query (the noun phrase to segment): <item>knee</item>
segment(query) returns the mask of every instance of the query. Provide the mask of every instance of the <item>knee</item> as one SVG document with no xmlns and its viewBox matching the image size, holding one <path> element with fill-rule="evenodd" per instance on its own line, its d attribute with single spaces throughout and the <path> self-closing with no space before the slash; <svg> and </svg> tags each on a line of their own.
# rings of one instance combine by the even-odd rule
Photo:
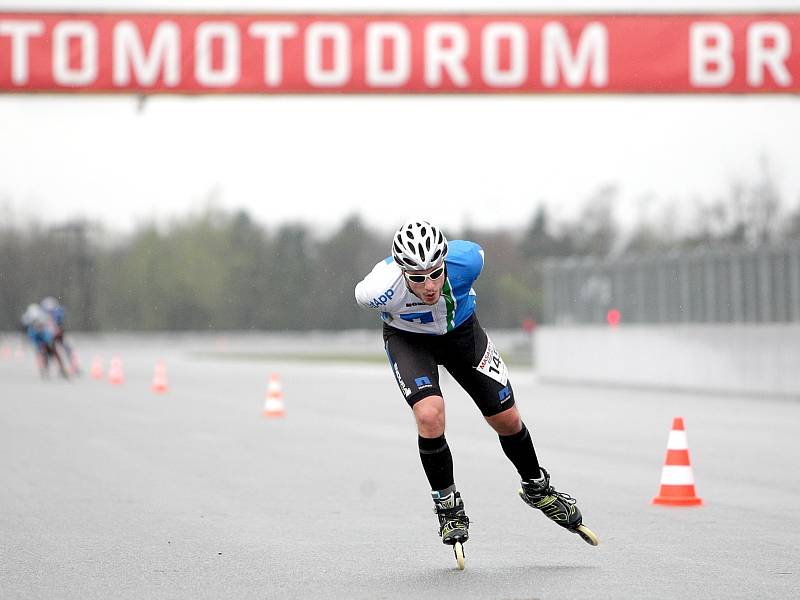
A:
<svg viewBox="0 0 800 600">
<path fill-rule="evenodd" d="M 486 418 L 491 426 L 499 435 L 506 436 L 518 433 L 522 429 L 522 424 L 519 412 L 514 406 L 512 408 L 493 416 Z"/>
<path fill-rule="evenodd" d="M 431 396 L 420 401 L 414 405 L 413 409 L 417 423 L 419 434 L 429 438 L 442 436 L 444 432 L 444 403 L 442 398 L 438 396 Z"/>
</svg>

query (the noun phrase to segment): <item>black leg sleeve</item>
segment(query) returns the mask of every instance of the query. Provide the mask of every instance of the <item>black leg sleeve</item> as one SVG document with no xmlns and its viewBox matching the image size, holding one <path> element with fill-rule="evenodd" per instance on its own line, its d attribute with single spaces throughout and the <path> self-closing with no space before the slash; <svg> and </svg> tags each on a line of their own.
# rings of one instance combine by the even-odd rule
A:
<svg viewBox="0 0 800 600">
<path fill-rule="evenodd" d="M 424 438 L 418 435 L 418 441 L 420 456 L 423 468 L 428 479 L 432 490 L 443 490 L 454 484 L 453 467 L 452 455 L 444 435 L 436 438 Z"/>
<path fill-rule="evenodd" d="M 501 446 L 505 454 L 514 465 L 523 480 L 540 478 L 540 468 L 529 431 L 523 422 L 521 432 L 507 436 L 499 436 Z"/>
</svg>

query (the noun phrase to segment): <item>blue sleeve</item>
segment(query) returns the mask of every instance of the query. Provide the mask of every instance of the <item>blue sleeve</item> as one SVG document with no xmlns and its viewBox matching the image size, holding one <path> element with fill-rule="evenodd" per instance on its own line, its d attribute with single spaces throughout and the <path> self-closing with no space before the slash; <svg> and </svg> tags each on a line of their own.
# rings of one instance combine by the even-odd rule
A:
<svg viewBox="0 0 800 600">
<path fill-rule="evenodd" d="M 463 240 L 453 240 L 449 245 L 447 261 L 448 267 L 448 276 L 453 280 L 469 286 L 478 278 L 482 270 L 484 262 L 484 254 L 482 249 L 477 243 Z"/>
</svg>

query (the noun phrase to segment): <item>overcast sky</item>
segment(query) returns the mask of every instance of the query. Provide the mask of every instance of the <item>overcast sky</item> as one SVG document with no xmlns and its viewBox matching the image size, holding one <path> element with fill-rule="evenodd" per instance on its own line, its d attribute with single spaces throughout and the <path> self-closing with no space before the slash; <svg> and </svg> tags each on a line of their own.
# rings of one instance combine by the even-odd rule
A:
<svg viewBox="0 0 800 600">
<path fill-rule="evenodd" d="M 783 197 L 794 206 L 800 199 L 800 99 L 786 96 L 672 97 L 661 96 L 369 97 L 153 97 L 142 108 L 133 97 L 0 95 L 0 203 L 11 207 L 17 220 L 34 216 L 51 222 L 82 215 L 126 231 L 151 216 L 163 220 L 202 208 L 211 196 L 220 208 L 245 208 L 267 225 L 297 219 L 328 229 L 355 211 L 375 226 L 396 227 L 409 215 L 425 215 L 447 228 L 469 223 L 485 226 L 519 226 L 528 220 L 536 204 L 544 201 L 558 217 L 571 217 L 598 186 L 616 182 L 621 188 L 618 210 L 623 222 L 632 222 L 650 199 L 651 212 L 666 202 L 676 202 L 688 212 L 699 197 L 707 201 L 725 194 L 734 180 L 750 181 L 759 176 L 759 156 L 766 156 Z M 371 2 L 337 3 L 345 8 L 476 10 L 486 2 Z M 51 8 L 187 9 L 187 3 L 142 1 L 128 4 L 88 1 L 38 3 Z M 221 4 L 229 10 L 316 10 L 333 2 L 242 2 Z M 597 6 L 642 11 L 643 2 L 570 2 L 564 10 L 578 11 Z M 647 1 L 650 10 L 698 8 L 698 3 Z M 723 10 L 748 10 L 753 2 L 706 2 L 703 6 Z M 777 1 L 757 4 L 762 10 L 788 8 L 797 4 Z M 494 8 L 512 10 L 533 4 L 506 0 Z M 564 3 L 538 3 L 536 9 L 553 12 Z M 222 3 L 193 1 L 193 6 L 210 9 Z M 20 3 L 0 0 L 0 10 L 20 7 Z"/>
</svg>

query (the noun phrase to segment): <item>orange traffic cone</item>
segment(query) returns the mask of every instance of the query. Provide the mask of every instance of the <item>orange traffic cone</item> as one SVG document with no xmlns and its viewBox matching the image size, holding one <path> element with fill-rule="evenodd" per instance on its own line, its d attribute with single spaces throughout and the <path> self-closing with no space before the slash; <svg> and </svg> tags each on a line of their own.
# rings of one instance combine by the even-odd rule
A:
<svg viewBox="0 0 800 600">
<path fill-rule="evenodd" d="M 98 357 L 94 357 L 92 361 L 90 369 L 90 375 L 92 379 L 98 380 L 102 380 L 104 376 L 104 369 L 102 360 Z"/>
<path fill-rule="evenodd" d="M 672 429 L 669 435 L 665 460 L 662 472 L 659 494 L 651 500 L 651 504 L 678 506 L 690 506 L 701 505 L 703 501 L 695 493 L 694 479 L 689 457 L 688 444 L 682 417 L 676 417 L 673 421 Z"/>
<path fill-rule="evenodd" d="M 155 364 L 152 386 L 152 391 L 156 393 L 165 393 L 168 389 L 168 385 L 166 369 L 166 365 L 160 361 Z"/>
<path fill-rule="evenodd" d="M 264 416 L 270 418 L 278 418 L 285 417 L 283 398 L 283 393 L 281 388 L 280 377 L 274 373 L 270 376 L 263 413 Z"/>
<path fill-rule="evenodd" d="M 113 357 L 110 362 L 108 373 L 108 380 L 111 384 L 118 385 L 124 383 L 124 373 L 122 367 L 122 363 L 119 357 Z"/>
</svg>

